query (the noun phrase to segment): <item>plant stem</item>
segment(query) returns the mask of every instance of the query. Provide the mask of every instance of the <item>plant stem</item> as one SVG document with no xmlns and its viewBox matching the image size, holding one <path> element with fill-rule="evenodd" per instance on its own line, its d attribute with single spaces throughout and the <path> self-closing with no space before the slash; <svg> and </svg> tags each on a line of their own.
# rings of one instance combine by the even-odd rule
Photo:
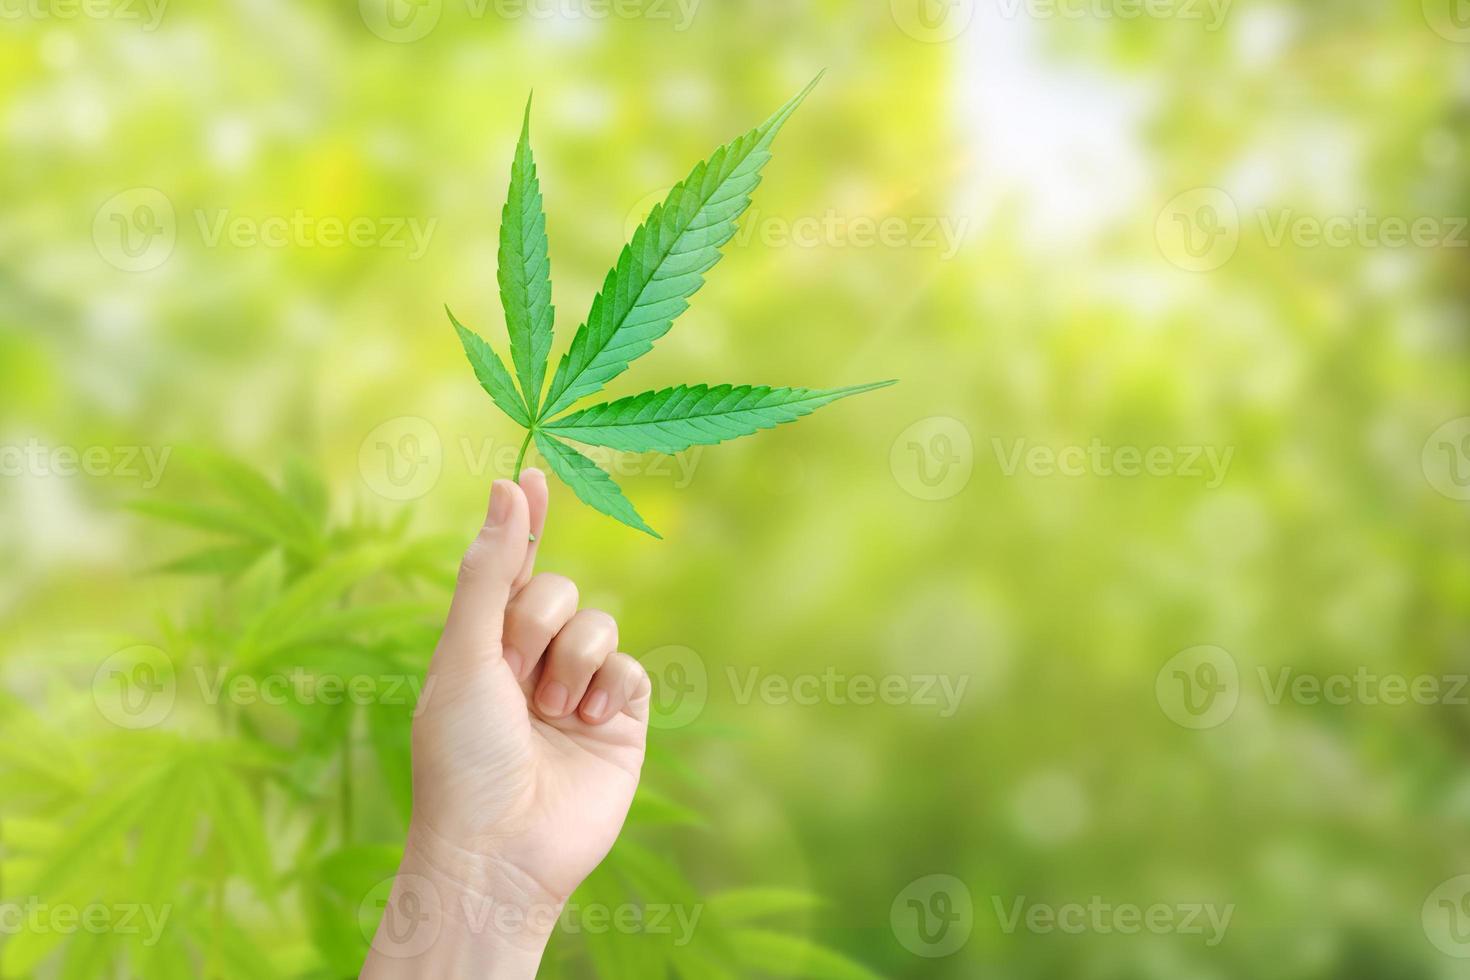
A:
<svg viewBox="0 0 1470 980">
<path fill-rule="evenodd" d="M 525 438 L 522 443 L 516 460 L 513 477 L 513 481 L 518 483 L 526 453 L 531 442 L 535 431 L 534 427 L 528 429 Z M 538 538 L 532 532 L 529 536 L 529 542 L 535 542 Z"/>
<path fill-rule="evenodd" d="M 518 483 L 526 453 L 534 434 L 534 427 L 527 430 L 526 436 L 521 445 L 515 464 L 512 480 Z"/>
</svg>

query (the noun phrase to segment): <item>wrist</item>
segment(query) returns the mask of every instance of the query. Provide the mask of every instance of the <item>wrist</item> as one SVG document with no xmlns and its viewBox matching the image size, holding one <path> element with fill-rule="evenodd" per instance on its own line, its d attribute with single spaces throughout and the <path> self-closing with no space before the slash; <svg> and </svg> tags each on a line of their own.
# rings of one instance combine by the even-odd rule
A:
<svg viewBox="0 0 1470 980">
<path fill-rule="evenodd" d="M 417 822 L 410 830 L 404 855 L 362 976 L 375 979 L 402 976 L 482 976 L 496 980 L 533 979 L 545 947 L 565 905 L 566 896 L 555 896 L 511 862 L 454 845 Z"/>
</svg>

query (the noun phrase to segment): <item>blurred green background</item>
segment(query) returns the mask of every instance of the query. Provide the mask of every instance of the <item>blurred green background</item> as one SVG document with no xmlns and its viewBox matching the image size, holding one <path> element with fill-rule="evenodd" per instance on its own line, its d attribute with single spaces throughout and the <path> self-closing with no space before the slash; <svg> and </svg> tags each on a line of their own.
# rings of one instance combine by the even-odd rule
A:
<svg viewBox="0 0 1470 980">
<path fill-rule="evenodd" d="M 782 133 L 740 237 L 668 337 L 609 388 L 614 396 L 687 380 L 833 386 L 897 376 L 903 383 L 755 438 L 678 457 L 602 457 L 665 542 L 620 527 L 556 488 L 542 566 L 573 576 L 653 671 L 660 695 L 646 786 L 624 839 L 577 906 L 699 913 L 694 932 L 563 923 L 543 969 L 546 977 L 1431 978 L 1463 977 L 1470 951 L 1470 564 L 1470 390 L 1466 332 L 1470 14 L 1462 0 L 1378 4 L 1203 0 L 741 0 L 373 0 L 327 3 L 0 0 L 0 891 L 0 976 L 354 976 L 403 838 L 411 697 L 491 480 L 510 471 L 518 433 L 474 383 L 441 304 L 506 350 L 493 273 L 499 217 L 526 92 L 548 213 L 559 355 L 632 227 L 693 162 L 762 119 L 823 67 L 830 73 Z M 360 682 L 359 697 L 324 696 L 321 681 Z"/>
</svg>

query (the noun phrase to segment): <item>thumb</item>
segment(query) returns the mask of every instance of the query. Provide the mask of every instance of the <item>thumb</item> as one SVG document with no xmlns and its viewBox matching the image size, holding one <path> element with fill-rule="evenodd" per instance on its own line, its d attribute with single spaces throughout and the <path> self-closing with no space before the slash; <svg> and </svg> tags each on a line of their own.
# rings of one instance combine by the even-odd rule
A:
<svg viewBox="0 0 1470 980">
<path fill-rule="evenodd" d="M 496 480 L 493 485 L 485 523 L 467 550 L 462 562 L 441 645 L 451 651 L 462 651 L 491 659 L 499 659 L 504 615 L 514 582 L 525 562 L 529 535 L 529 507 L 522 488 L 508 480 Z"/>
</svg>

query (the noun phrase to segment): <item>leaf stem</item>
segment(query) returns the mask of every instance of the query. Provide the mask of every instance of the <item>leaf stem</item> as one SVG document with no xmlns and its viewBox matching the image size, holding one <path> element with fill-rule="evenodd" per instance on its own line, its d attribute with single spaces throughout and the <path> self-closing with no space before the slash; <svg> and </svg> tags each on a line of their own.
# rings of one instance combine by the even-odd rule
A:
<svg viewBox="0 0 1470 980">
<path fill-rule="evenodd" d="M 534 427 L 527 430 L 525 438 L 521 444 L 515 464 L 512 480 L 518 483 L 526 453 L 534 434 Z"/>
</svg>

